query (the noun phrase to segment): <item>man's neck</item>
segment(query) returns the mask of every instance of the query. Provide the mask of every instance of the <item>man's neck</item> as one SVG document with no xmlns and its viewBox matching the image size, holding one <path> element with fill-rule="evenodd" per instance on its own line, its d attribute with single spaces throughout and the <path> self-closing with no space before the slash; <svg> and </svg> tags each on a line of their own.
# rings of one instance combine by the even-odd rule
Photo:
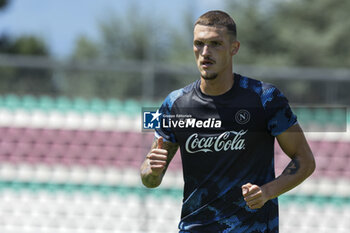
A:
<svg viewBox="0 0 350 233">
<path fill-rule="evenodd" d="M 228 74 L 216 77 L 214 80 L 206 80 L 201 77 L 201 81 L 200 88 L 202 92 L 203 93 L 207 95 L 214 96 L 222 95 L 231 89 L 234 83 L 234 80 L 232 72 L 231 74 Z"/>
</svg>

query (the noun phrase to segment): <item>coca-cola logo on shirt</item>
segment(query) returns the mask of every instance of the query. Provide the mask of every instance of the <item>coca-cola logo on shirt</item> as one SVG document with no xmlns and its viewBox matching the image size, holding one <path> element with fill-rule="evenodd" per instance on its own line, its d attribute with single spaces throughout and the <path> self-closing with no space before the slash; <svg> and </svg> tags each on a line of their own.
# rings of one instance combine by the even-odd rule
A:
<svg viewBox="0 0 350 233">
<path fill-rule="evenodd" d="M 185 144 L 185 148 L 188 153 L 207 152 L 216 152 L 232 150 L 245 150 L 245 140 L 243 137 L 247 132 L 249 130 L 242 130 L 238 131 L 228 131 L 223 133 L 218 136 L 200 137 L 197 132 L 188 137 Z"/>
</svg>

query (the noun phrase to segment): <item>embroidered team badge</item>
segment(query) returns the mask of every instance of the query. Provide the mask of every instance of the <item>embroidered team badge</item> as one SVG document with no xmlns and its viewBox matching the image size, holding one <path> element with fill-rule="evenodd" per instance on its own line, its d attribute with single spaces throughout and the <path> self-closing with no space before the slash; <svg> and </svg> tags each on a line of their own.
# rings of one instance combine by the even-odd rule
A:
<svg viewBox="0 0 350 233">
<path fill-rule="evenodd" d="M 245 124 L 249 122 L 250 118 L 250 114 L 247 110 L 243 109 L 242 109 L 238 111 L 235 116 L 235 121 L 240 124 Z"/>
</svg>

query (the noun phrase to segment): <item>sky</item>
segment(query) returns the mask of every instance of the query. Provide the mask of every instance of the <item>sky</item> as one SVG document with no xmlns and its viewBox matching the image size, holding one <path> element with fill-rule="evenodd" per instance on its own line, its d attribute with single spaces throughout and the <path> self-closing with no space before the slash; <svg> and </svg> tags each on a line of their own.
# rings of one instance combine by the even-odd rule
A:
<svg viewBox="0 0 350 233">
<path fill-rule="evenodd" d="M 84 35 L 94 39 L 98 38 L 98 21 L 101 21 L 108 14 L 123 14 L 132 6 L 138 7 L 142 14 L 148 14 L 153 17 L 167 17 L 172 24 L 177 25 L 182 20 L 181 16 L 186 10 L 190 9 L 196 18 L 208 10 L 223 10 L 224 0 L 178 0 L 174 1 L 156 0 L 62 0 L 58 1 L 38 0 L 10 0 L 9 6 L 0 12 L 0 34 L 5 33 L 15 37 L 20 35 L 33 34 L 39 36 L 45 41 L 54 57 L 63 58 L 69 56 L 74 47 L 75 42 L 78 36 Z"/>
</svg>

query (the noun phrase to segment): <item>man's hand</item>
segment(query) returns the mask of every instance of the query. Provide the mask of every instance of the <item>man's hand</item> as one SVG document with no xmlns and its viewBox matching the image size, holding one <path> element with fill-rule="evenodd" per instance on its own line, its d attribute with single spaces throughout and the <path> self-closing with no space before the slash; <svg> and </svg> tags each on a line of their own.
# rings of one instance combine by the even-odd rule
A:
<svg viewBox="0 0 350 233">
<path fill-rule="evenodd" d="M 163 137 L 158 137 L 160 138 L 154 140 L 151 149 L 147 155 L 144 161 L 141 166 L 140 173 L 142 182 L 146 187 L 150 188 L 154 188 L 159 186 L 167 169 L 167 168 L 175 154 L 178 148 L 179 147 L 177 143 L 173 143 L 168 141 L 163 141 Z"/>
<path fill-rule="evenodd" d="M 146 158 L 149 160 L 150 167 L 149 167 L 151 171 L 150 175 L 155 176 L 160 176 L 166 167 L 167 163 L 167 159 L 168 151 L 164 149 L 162 149 L 163 145 L 163 138 L 161 137 L 159 137 L 157 141 L 158 146 L 157 147 L 157 148 L 152 149 L 150 153 L 148 154 Z"/>
<path fill-rule="evenodd" d="M 242 194 L 246 203 L 250 209 L 258 209 L 260 208 L 269 200 L 266 194 L 262 188 L 257 185 L 251 184 L 252 183 L 247 183 L 241 187 L 242 189 Z"/>
</svg>

